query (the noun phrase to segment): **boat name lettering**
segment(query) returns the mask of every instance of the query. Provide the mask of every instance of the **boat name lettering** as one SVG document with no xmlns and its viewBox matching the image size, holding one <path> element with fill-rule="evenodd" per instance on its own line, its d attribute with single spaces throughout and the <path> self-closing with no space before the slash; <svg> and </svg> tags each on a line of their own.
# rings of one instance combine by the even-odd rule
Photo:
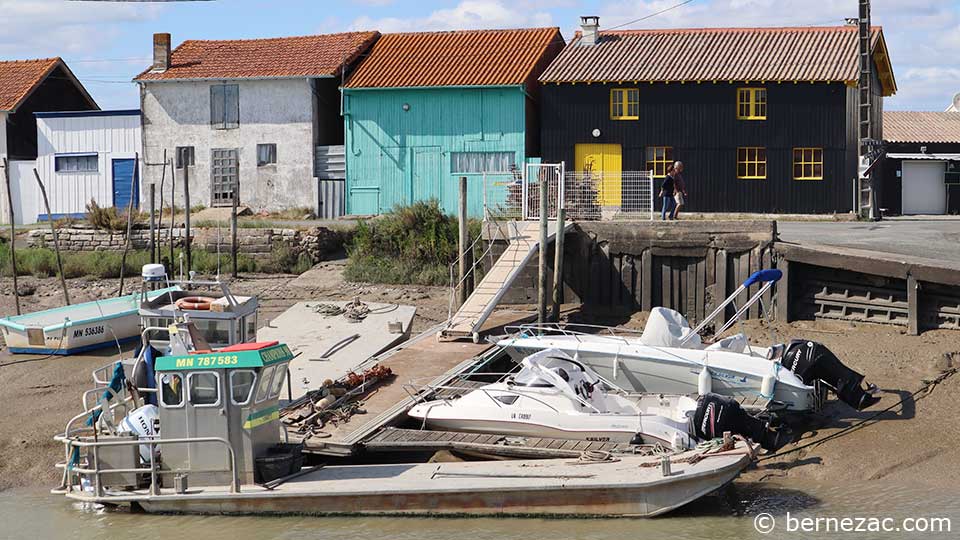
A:
<svg viewBox="0 0 960 540">
<path fill-rule="evenodd" d="M 73 333 L 73 337 L 76 338 L 87 336 L 91 336 L 104 334 L 105 330 L 104 325 L 98 325 L 100 326 L 95 326 L 83 328 L 79 328 L 75 329 Z"/>
<path fill-rule="evenodd" d="M 533 416 L 529 413 L 511 413 L 511 419 L 530 420 Z"/>
<path fill-rule="evenodd" d="M 594 442 L 608 442 L 610 441 L 610 437 L 586 437 L 585 441 Z"/>
<path fill-rule="evenodd" d="M 236 355 L 217 355 L 213 356 L 201 356 L 177 358 L 175 364 L 177 368 L 206 367 L 228 366 L 238 364 L 240 358 Z"/>
<path fill-rule="evenodd" d="M 284 347 L 279 347 L 275 349 L 266 350 L 261 352 L 261 358 L 264 363 L 268 363 L 284 359 L 287 357 L 288 353 L 287 349 L 284 345 Z"/>
</svg>

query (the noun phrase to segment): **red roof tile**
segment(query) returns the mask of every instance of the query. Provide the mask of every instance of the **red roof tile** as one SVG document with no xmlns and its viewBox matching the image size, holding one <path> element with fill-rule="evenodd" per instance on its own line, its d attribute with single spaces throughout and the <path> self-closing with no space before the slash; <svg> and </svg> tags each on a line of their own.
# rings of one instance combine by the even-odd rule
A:
<svg viewBox="0 0 960 540">
<path fill-rule="evenodd" d="M 149 68 L 133 80 L 138 81 L 283 78 L 332 76 L 339 74 L 343 66 L 348 65 L 367 49 L 380 34 L 374 31 L 307 36 L 243 40 L 187 40 L 171 52 L 171 67 L 163 73 L 152 72 Z"/>
<path fill-rule="evenodd" d="M 36 88 L 57 65 L 61 63 L 61 58 L 44 59 L 17 61 L 0 61 L 0 111 L 14 111 L 29 94 Z"/>
<path fill-rule="evenodd" d="M 728 80 L 773 81 L 816 81 L 820 82 L 853 81 L 858 78 L 858 45 L 857 28 L 853 26 L 829 27 L 733 28 L 667 29 L 601 31 L 599 41 L 593 46 L 581 45 L 579 33 L 540 77 L 540 82 L 581 82 L 648 81 L 663 82 Z M 879 65 L 884 95 L 894 94 L 896 87 L 881 28 L 874 27 L 872 37 L 875 59 Z"/>
<path fill-rule="evenodd" d="M 931 112 L 909 111 L 883 111 L 883 130 L 884 140 L 897 143 L 960 143 L 960 112 Z"/>
<path fill-rule="evenodd" d="M 536 75 L 564 44 L 558 28 L 459 31 L 386 34 L 380 38 L 346 84 L 350 88 L 421 87 L 450 86 L 488 86 L 521 85 Z"/>
</svg>

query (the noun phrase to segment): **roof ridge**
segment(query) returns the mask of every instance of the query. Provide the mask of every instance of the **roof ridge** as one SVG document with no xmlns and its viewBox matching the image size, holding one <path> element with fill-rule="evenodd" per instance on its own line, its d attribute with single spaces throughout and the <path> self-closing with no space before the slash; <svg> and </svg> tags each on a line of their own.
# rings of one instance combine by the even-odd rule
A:
<svg viewBox="0 0 960 540">
<path fill-rule="evenodd" d="M 56 56 L 55 57 L 28 59 L 1 60 L 0 59 L 0 63 L 8 64 L 25 63 L 54 62 L 52 61 L 62 61 L 62 57 Z"/>
<path fill-rule="evenodd" d="M 342 32 L 323 34 L 310 34 L 291 36 L 283 36 L 255 38 L 233 39 L 188 39 L 183 41 L 177 48 L 187 43 L 229 43 L 240 42 L 249 43 L 271 41 L 301 39 L 324 37 L 334 37 L 352 35 L 360 35 L 364 34 L 371 35 L 379 33 L 375 30 L 357 30 L 359 31 Z"/>
<path fill-rule="evenodd" d="M 427 31 L 405 32 L 394 32 L 380 34 L 383 36 L 420 35 L 462 34 L 469 33 L 498 32 L 526 32 L 543 31 L 547 30 L 560 32 L 559 26 L 545 26 L 543 27 L 507 28 L 466 29 L 455 29 Z"/>
<path fill-rule="evenodd" d="M 785 32 L 828 31 L 856 31 L 858 27 L 851 25 L 831 25 L 829 26 L 792 26 L 728 27 L 702 27 L 668 28 L 622 29 L 600 30 L 600 35 L 655 33 L 699 33 L 716 32 L 720 33 L 733 32 L 748 32 L 755 33 L 780 31 Z M 882 30 L 882 25 L 871 25 L 872 30 Z M 582 32 L 576 31 L 578 36 Z"/>
</svg>

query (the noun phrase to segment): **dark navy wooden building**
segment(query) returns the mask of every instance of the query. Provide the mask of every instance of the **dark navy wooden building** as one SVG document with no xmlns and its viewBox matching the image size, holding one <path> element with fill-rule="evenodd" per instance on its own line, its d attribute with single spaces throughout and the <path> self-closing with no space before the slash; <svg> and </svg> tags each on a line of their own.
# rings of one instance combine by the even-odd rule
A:
<svg viewBox="0 0 960 540">
<path fill-rule="evenodd" d="M 653 170 L 661 179 L 667 162 L 683 160 L 689 196 L 687 210 L 705 212 L 820 213 L 849 212 L 853 206 L 853 183 L 857 173 L 857 111 L 858 47 L 856 26 L 824 27 L 637 30 L 601 32 L 596 18 L 584 17 L 583 28 L 542 75 L 541 145 L 544 162 L 564 161 L 568 170 L 602 170 L 606 176 L 622 171 Z M 882 136 L 882 97 L 892 95 L 897 88 L 880 27 L 873 29 L 874 97 L 874 138 Z"/>
<path fill-rule="evenodd" d="M 960 112 L 892 111 L 884 113 L 884 143 L 885 157 L 882 167 L 883 182 L 879 197 L 880 208 L 887 215 L 917 215 L 960 214 Z"/>
</svg>

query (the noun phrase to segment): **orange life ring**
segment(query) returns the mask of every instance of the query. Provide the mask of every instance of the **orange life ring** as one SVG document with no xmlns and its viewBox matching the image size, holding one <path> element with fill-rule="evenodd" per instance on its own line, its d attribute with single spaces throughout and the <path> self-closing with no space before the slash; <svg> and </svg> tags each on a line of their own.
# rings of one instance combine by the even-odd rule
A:
<svg viewBox="0 0 960 540">
<path fill-rule="evenodd" d="M 185 297 L 180 299 L 175 302 L 176 307 L 180 309 L 205 311 L 211 309 L 211 305 L 215 300 L 214 298 L 199 296 L 193 296 L 189 297 Z"/>
</svg>

